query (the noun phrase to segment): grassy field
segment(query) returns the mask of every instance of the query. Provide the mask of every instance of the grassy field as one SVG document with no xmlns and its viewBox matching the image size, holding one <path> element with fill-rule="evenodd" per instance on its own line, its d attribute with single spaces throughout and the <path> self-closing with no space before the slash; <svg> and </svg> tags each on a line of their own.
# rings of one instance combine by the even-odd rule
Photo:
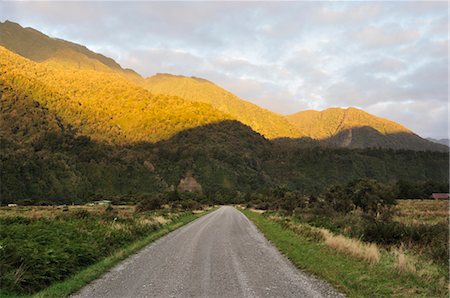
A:
<svg viewBox="0 0 450 298">
<path fill-rule="evenodd" d="M 435 200 L 397 200 L 397 210 L 398 214 L 394 218 L 394 220 L 407 224 L 434 224 L 443 222 L 448 223 L 449 219 L 449 201 L 441 200 L 443 201 Z"/>
<path fill-rule="evenodd" d="M 431 263 L 422 261 L 406 255 L 402 252 L 375 247 L 365 243 L 339 235 L 332 234 L 327 230 L 313 227 L 307 224 L 291 223 L 286 225 L 286 218 L 275 218 L 272 213 L 263 214 L 248 210 L 243 210 L 244 214 L 251 219 L 264 235 L 284 254 L 298 267 L 328 281 L 338 289 L 350 297 L 448 297 L 448 274 L 445 269 Z"/>
<path fill-rule="evenodd" d="M 152 212 L 134 213 L 134 206 L 115 206 L 111 208 L 104 206 L 70 206 L 66 207 L 0 207 L 0 297 L 10 297 L 35 295 L 39 297 L 56 297 L 67 296 L 98 276 L 122 259 L 161 236 L 202 215 L 198 212 L 179 212 L 167 210 Z"/>
</svg>

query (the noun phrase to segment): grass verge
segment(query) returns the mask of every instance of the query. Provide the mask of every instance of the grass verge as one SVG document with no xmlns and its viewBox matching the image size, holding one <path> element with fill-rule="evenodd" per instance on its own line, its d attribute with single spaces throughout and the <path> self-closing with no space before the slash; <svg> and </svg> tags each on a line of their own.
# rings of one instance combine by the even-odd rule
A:
<svg viewBox="0 0 450 298">
<path fill-rule="evenodd" d="M 281 224 L 267 218 L 260 214 L 247 210 L 241 210 L 275 246 L 284 254 L 299 268 L 315 275 L 327 281 L 340 291 L 351 297 L 448 297 L 447 281 L 443 280 L 435 280 L 427 276 L 421 276 L 408 272 L 400 273 L 394 269 L 396 261 L 390 254 L 383 252 L 380 261 L 374 265 L 365 261 L 337 251 L 329 247 L 325 243 L 314 240 L 298 234 L 291 230 L 283 228 Z"/>
<path fill-rule="evenodd" d="M 90 282 L 96 279 L 108 270 L 121 261 L 140 250 L 152 242 L 165 235 L 198 218 L 214 210 L 214 209 L 200 213 L 188 214 L 183 215 L 169 223 L 164 225 L 159 229 L 151 233 L 143 238 L 115 251 L 114 253 L 94 264 L 87 267 L 64 281 L 55 283 L 51 285 L 43 290 L 32 295 L 16 295 L 4 291 L 0 291 L 0 297 L 10 298 L 17 297 L 23 298 L 26 297 L 66 297 L 82 288 Z"/>
</svg>

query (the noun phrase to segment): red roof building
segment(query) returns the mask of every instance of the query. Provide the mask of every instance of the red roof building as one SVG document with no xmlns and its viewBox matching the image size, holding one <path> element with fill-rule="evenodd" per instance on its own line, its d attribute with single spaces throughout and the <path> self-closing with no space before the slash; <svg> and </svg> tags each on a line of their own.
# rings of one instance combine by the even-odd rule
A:
<svg viewBox="0 0 450 298">
<path fill-rule="evenodd" d="M 432 199 L 439 200 L 448 200 L 449 198 L 449 194 L 447 193 L 433 193 L 430 198 Z"/>
</svg>

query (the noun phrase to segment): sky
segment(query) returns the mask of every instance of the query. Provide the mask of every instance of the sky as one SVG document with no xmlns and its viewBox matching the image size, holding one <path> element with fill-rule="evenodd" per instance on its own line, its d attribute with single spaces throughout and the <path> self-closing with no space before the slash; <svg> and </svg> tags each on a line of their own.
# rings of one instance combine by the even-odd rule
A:
<svg viewBox="0 0 450 298">
<path fill-rule="evenodd" d="M 281 114 L 289 114 L 308 109 L 325 109 L 331 107 L 358 107 L 370 113 L 401 123 L 423 137 L 448 138 L 448 105 L 448 36 L 449 8 L 447 2 L 341 2 L 238 2 L 0 2 L 0 21 L 8 19 L 36 29 L 48 35 L 79 43 L 114 59 L 124 67 L 133 69 L 145 77 L 158 73 L 167 73 L 201 77 L 212 81 L 244 99 Z"/>
</svg>

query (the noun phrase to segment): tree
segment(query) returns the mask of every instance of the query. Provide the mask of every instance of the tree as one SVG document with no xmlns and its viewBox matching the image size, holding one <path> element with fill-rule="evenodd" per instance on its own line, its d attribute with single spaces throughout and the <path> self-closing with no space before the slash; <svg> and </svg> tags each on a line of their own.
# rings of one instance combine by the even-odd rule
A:
<svg viewBox="0 0 450 298">
<path fill-rule="evenodd" d="M 348 191 L 341 186 L 334 186 L 330 188 L 323 194 L 323 198 L 325 202 L 325 203 L 330 204 L 333 209 L 334 210 L 338 212 L 345 212 L 343 213 L 349 212 L 354 209 L 354 205 L 351 196 Z"/>
<path fill-rule="evenodd" d="M 373 218 L 378 219 L 380 216 L 382 211 L 389 211 L 390 207 L 396 204 L 395 195 L 392 188 L 374 180 L 368 179 L 362 179 L 349 183 L 346 190 L 350 195 L 354 205 L 360 208 L 367 215 Z"/>
</svg>

